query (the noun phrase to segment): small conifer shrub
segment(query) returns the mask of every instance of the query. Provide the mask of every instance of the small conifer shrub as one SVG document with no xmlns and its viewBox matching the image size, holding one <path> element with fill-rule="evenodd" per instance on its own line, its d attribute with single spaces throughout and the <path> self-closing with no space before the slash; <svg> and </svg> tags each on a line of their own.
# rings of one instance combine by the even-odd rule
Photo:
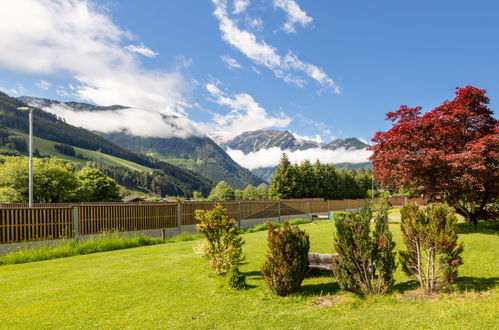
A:
<svg viewBox="0 0 499 330">
<path fill-rule="evenodd" d="M 225 275 L 233 265 L 237 265 L 244 259 L 242 249 L 244 242 L 240 235 L 241 231 L 237 226 L 237 221 L 233 219 L 228 218 L 226 209 L 217 203 L 212 210 L 196 210 L 195 218 L 200 222 L 197 226 L 198 231 L 202 233 L 205 237 L 201 250 L 201 255 L 208 259 L 209 264 L 217 275 Z"/>
<path fill-rule="evenodd" d="M 247 287 L 246 278 L 245 274 L 242 273 L 237 266 L 232 266 L 230 270 L 226 275 L 227 283 L 231 288 L 238 290 L 246 289 Z"/>
<path fill-rule="evenodd" d="M 403 270 L 406 274 L 419 281 L 421 288 L 428 293 L 435 292 L 444 286 L 455 281 L 458 274 L 457 268 L 463 263 L 461 255 L 464 246 L 457 243 L 458 236 L 456 232 L 456 226 L 457 218 L 453 210 L 445 204 L 434 204 L 420 210 L 416 204 L 408 204 L 401 211 L 401 224 L 402 238 L 406 249 L 400 252 L 400 261 Z"/>
<path fill-rule="evenodd" d="M 280 296 L 285 296 L 299 290 L 306 273 L 308 265 L 308 254 L 310 246 L 309 237 L 307 233 L 301 230 L 298 226 L 293 226 L 286 222 L 282 228 L 275 228 L 269 223 L 268 238 L 268 252 L 261 271 L 265 281 L 270 290 Z"/>
<path fill-rule="evenodd" d="M 340 257 L 333 259 L 333 272 L 341 288 L 361 295 L 374 294 L 384 294 L 392 288 L 394 283 L 393 274 L 396 268 L 394 246 L 391 233 L 388 228 L 388 212 L 390 204 L 382 200 L 376 207 L 376 211 L 374 231 L 371 232 L 370 222 L 373 215 L 371 205 L 367 202 L 359 214 L 340 213 L 335 216 L 336 232 L 334 246 Z"/>
</svg>

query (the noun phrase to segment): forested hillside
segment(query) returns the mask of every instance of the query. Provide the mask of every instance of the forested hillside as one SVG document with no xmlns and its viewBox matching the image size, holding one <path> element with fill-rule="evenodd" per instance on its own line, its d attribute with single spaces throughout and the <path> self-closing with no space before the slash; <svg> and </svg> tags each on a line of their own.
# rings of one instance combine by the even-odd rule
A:
<svg viewBox="0 0 499 330">
<path fill-rule="evenodd" d="M 34 136 L 40 139 L 34 143 L 35 156 L 44 157 L 58 157 L 65 158 L 73 162 L 88 164 L 94 167 L 98 167 L 105 173 L 127 188 L 152 192 L 161 196 L 170 195 L 190 196 L 195 191 L 200 191 L 207 194 L 211 188 L 212 182 L 196 173 L 153 158 L 130 151 L 111 142 L 105 138 L 82 128 L 78 128 L 68 124 L 55 116 L 39 109 L 33 108 Z M 28 113 L 16 109 L 27 104 L 0 91 L 0 153 L 6 155 L 26 155 L 27 149 Z M 109 156 L 115 157 L 113 162 L 102 163 L 101 158 L 109 158 Z M 137 165 L 129 167 L 127 161 Z M 140 168 L 145 167 L 151 169 L 145 171 Z"/>
<path fill-rule="evenodd" d="M 263 180 L 238 164 L 227 155 L 225 151 L 212 140 L 207 137 L 171 138 L 146 138 L 133 136 L 121 131 L 121 133 L 106 134 L 105 137 L 118 145 L 125 146 L 133 151 L 151 155 L 173 164 L 193 171 L 215 182 L 224 180 L 236 189 L 242 189 L 249 184 L 258 185 L 265 182 Z"/>
</svg>

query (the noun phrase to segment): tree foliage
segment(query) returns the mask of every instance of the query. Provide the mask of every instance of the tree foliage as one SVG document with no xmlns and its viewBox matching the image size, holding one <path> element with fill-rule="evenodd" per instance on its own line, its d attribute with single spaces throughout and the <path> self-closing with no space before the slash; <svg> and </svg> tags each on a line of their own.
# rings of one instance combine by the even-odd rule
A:
<svg viewBox="0 0 499 330">
<path fill-rule="evenodd" d="M 38 203 L 65 202 L 74 201 L 74 191 L 77 186 L 77 181 L 70 165 L 60 160 L 54 159 L 33 159 L 33 202 Z M 20 157 L 7 157 L 0 166 L 0 201 L 6 203 L 24 203 L 28 202 L 29 188 L 28 183 L 29 179 L 28 172 L 28 159 Z"/>
<path fill-rule="evenodd" d="M 98 169 L 88 168 L 84 168 L 75 174 L 78 181 L 78 187 L 75 192 L 77 200 L 88 202 L 106 202 L 121 201 L 122 197 L 120 195 L 119 188 L 114 180 L 106 176 L 100 171 Z"/>
<path fill-rule="evenodd" d="M 394 249 L 395 245 L 388 227 L 388 211 L 390 207 L 388 201 L 381 199 L 380 204 L 376 205 L 375 228 L 371 234 L 370 222 L 373 214 L 371 206 L 368 202 L 358 215 L 344 212 L 339 213 L 335 216 L 336 232 L 334 244 L 335 249 L 339 254 L 338 258 L 333 259 L 333 272 L 341 288 L 350 291 L 363 295 L 376 293 L 383 294 L 387 292 L 393 287 L 394 281 L 393 274 L 396 268 Z"/>
<path fill-rule="evenodd" d="M 461 255 L 463 249 L 462 245 L 457 243 L 456 223 L 457 219 L 452 209 L 444 204 L 434 204 L 420 210 L 416 204 L 408 204 L 401 211 L 401 231 L 406 250 L 400 252 L 400 260 L 403 270 L 406 274 L 419 281 L 421 288 L 428 292 L 436 291 L 445 285 L 454 282 L 458 275 L 457 268 L 463 263 Z"/>
<path fill-rule="evenodd" d="M 221 181 L 212 189 L 208 198 L 210 200 L 216 201 L 233 200 L 235 199 L 235 195 L 234 190 L 228 183 L 224 181 Z"/>
<path fill-rule="evenodd" d="M 388 187 L 408 188 L 418 193 L 442 197 L 457 209 L 456 211 L 466 217 L 467 222 L 476 224 L 478 219 L 487 217 L 484 211 L 488 202 L 497 201 L 499 194 L 499 123 L 487 105 L 490 99 L 485 96 L 486 91 L 470 86 L 457 89 L 455 98 L 422 115 L 420 107 L 410 108 L 402 105 L 398 111 L 387 113 L 387 120 L 394 122 L 392 128 L 386 132 L 377 132 L 373 140 L 376 144 L 372 147 L 373 153 L 371 160 L 375 168 L 376 178 Z"/>
<path fill-rule="evenodd" d="M 54 158 L 44 159 L 35 159 L 33 161 L 33 202 L 40 203 L 81 202 L 104 201 L 120 201 L 119 189 L 114 180 L 105 176 L 98 169 L 85 168 L 80 171 L 75 173 L 72 164 L 66 161 Z M 28 183 L 29 179 L 28 174 L 28 159 L 24 157 L 6 157 L 0 167 L 0 202 L 5 203 L 28 203 L 29 188 Z"/>
<path fill-rule="evenodd" d="M 205 240 L 201 249 L 201 254 L 208 259 L 209 264 L 217 275 L 224 275 L 230 270 L 232 266 L 240 264 L 243 260 L 242 247 L 245 244 L 240 235 L 240 230 L 237 226 L 237 221 L 233 219 L 228 218 L 226 209 L 217 203 L 212 210 L 196 210 L 195 217 L 198 222 L 197 229 L 205 236 Z"/>
<path fill-rule="evenodd" d="M 286 154 L 283 154 L 279 165 L 271 180 L 269 196 L 276 198 L 288 199 L 293 198 L 314 198 L 337 199 L 346 199 L 363 198 L 367 197 L 372 185 L 372 176 L 370 171 L 340 170 L 335 169 L 332 164 L 322 164 L 318 160 L 313 165 L 307 160 L 299 164 L 292 165 Z"/>
<path fill-rule="evenodd" d="M 265 262 L 262 267 L 262 274 L 268 287 L 279 296 L 285 296 L 299 290 L 308 266 L 308 254 L 310 246 L 309 237 L 307 233 L 303 231 L 297 226 L 291 226 L 287 221 L 282 228 L 274 229 L 273 225 L 269 222 L 268 237 L 268 251 Z"/>
</svg>

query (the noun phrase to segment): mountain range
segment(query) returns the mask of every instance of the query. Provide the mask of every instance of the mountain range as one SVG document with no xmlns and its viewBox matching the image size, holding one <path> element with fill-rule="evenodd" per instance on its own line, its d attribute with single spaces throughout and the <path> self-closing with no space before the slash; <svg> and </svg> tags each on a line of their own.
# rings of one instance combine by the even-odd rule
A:
<svg viewBox="0 0 499 330">
<path fill-rule="evenodd" d="M 311 149 L 330 150 L 342 149 L 352 151 L 365 149 L 367 144 L 355 138 L 336 139 L 328 143 L 324 143 L 298 137 L 289 131 L 273 130 L 262 130 L 245 132 L 230 140 L 217 143 L 207 136 L 194 136 L 183 138 L 144 137 L 132 135 L 126 130 L 110 133 L 97 132 L 70 125 L 60 118 L 43 110 L 58 105 L 62 105 L 74 111 L 112 111 L 128 108 L 122 105 L 100 106 L 77 102 L 64 102 L 28 96 L 16 98 L 0 93 L 0 128 L 3 132 L 5 142 L 12 136 L 17 135 L 23 137 L 27 130 L 26 114 L 19 112 L 16 107 L 28 105 L 35 107 L 35 135 L 39 140 L 38 144 L 44 146 L 41 151 L 49 155 L 65 158 L 72 161 L 102 163 L 104 158 L 106 174 L 114 178 L 121 184 L 133 189 L 152 191 L 161 194 L 189 195 L 195 190 L 202 191 L 205 195 L 215 183 L 224 180 L 236 189 L 243 189 L 247 184 L 257 185 L 269 181 L 276 168 L 275 166 L 265 166 L 254 168 L 250 171 L 239 164 L 228 155 L 227 151 L 240 149 L 245 155 L 265 149 L 277 148 L 284 152 L 302 151 Z M 341 168 L 357 169 L 370 167 L 370 163 L 339 163 L 334 166 Z M 74 149 L 71 155 L 61 153 L 62 148 L 56 144 L 68 145 Z M 135 178 L 143 172 L 156 174 L 144 179 Z M 170 116 L 163 116 L 163 120 L 170 122 Z M 167 183 L 171 186 L 163 187 Z"/>
<path fill-rule="evenodd" d="M 221 143 L 221 145 L 226 151 L 231 150 L 237 150 L 242 151 L 245 155 L 255 153 L 261 150 L 273 148 L 278 148 L 283 152 L 290 153 L 312 149 L 319 151 L 328 150 L 334 151 L 340 149 L 353 152 L 367 148 L 369 145 L 356 138 L 336 139 L 328 143 L 319 142 L 303 138 L 298 138 L 292 133 L 288 131 L 274 130 L 258 130 L 254 131 L 245 132 L 228 141 Z M 251 169 L 254 174 L 267 181 L 270 181 L 272 174 L 276 171 L 276 166 L 262 166 Z M 353 169 L 363 169 L 371 167 L 371 162 L 365 162 L 357 163 L 349 162 L 334 163 L 336 168 Z"/>
</svg>

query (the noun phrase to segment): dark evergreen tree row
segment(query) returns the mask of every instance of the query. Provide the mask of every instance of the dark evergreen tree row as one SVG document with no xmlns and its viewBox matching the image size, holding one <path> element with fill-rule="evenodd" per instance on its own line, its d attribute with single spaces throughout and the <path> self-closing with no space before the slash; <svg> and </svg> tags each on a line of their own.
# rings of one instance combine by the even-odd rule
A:
<svg viewBox="0 0 499 330">
<path fill-rule="evenodd" d="M 284 199 L 293 198 L 314 198 L 337 199 L 347 199 L 364 198 L 369 197 L 369 192 L 372 185 L 372 176 L 369 170 L 336 170 L 332 164 L 322 164 L 318 161 L 312 165 L 310 161 L 306 160 L 300 164 L 291 164 L 286 154 L 283 154 L 280 164 L 273 176 L 271 182 L 271 192 L 275 197 Z"/>
</svg>

